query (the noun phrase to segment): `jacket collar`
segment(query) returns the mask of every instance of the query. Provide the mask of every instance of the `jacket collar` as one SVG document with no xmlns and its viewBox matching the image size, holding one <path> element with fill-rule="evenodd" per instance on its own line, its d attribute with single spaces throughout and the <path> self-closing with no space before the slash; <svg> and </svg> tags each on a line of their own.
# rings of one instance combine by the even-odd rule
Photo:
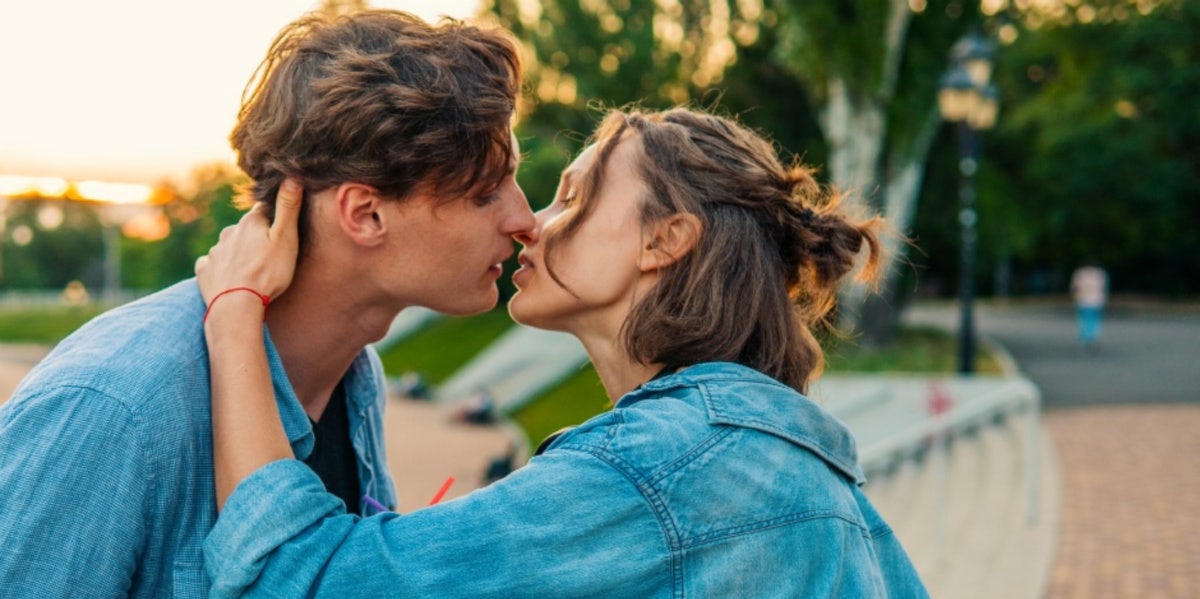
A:
<svg viewBox="0 0 1200 599">
<path fill-rule="evenodd" d="M 723 362 L 712 362 L 694 365 L 670 375 L 651 380 L 622 397 L 617 403 L 618 408 L 680 388 L 693 387 L 698 389 L 707 411 L 710 424 L 736 426 L 758 430 L 786 440 L 810 451 L 860 485 L 866 481 L 858 465 L 855 441 L 848 429 L 834 417 L 819 406 L 793 389 L 755 370 L 738 364 Z"/>
</svg>

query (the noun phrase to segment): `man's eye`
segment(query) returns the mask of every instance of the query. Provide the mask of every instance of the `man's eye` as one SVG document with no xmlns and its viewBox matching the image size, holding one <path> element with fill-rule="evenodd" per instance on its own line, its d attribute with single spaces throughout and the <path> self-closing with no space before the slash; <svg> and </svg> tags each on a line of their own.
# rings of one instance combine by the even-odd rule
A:
<svg viewBox="0 0 1200 599">
<path fill-rule="evenodd" d="M 498 192 L 494 192 L 489 194 L 482 196 L 476 199 L 476 203 L 480 206 L 486 206 L 491 204 L 495 202 L 500 198 L 500 194 Z"/>
</svg>

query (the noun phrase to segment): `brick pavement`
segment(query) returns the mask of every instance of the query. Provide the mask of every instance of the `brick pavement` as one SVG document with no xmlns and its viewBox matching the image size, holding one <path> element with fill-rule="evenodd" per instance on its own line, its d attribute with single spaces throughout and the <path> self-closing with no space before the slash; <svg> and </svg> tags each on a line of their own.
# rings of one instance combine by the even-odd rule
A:
<svg viewBox="0 0 1200 599">
<path fill-rule="evenodd" d="M 1154 404 L 1075 408 L 1048 411 L 1046 419 L 1058 453 L 1063 488 L 1060 537 L 1048 595 L 1050 599 L 1163 598 L 1200 598 L 1200 436 L 1200 405 L 1158 405 Z"/>
</svg>

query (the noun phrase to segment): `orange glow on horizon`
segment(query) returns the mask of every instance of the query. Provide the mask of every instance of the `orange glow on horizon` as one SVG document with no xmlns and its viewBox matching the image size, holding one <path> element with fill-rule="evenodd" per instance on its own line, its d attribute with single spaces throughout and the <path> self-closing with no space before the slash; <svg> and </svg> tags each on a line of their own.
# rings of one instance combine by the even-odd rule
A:
<svg viewBox="0 0 1200 599">
<path fill-rule="evenodd" d="M 115 204 L 166 204 L 174 198 L 174 193 L 166 187 L 90 180 L 73 182 L 59 177 L 35 177 L 15 175 L 0 175 L 0 196 L 12 199 L 62 199 Z"/>
</svg>

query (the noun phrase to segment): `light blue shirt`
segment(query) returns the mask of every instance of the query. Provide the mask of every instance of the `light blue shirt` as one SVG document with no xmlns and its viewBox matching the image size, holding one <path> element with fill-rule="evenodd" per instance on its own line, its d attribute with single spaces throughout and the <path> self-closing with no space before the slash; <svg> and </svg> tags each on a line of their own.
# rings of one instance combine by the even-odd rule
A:
<svg viewBox="0 0 1200 599">
<path fill-rule="evenodd" d="M 0 597 L 204 597 L 210 591 L 200 544 L 216 520 L 213 478 L 208 358 L 201 321 L 205 306 L 193 279 L 99 316 L 62 342 L 24 380 L 0 413 Z M 352 442 L 359 457 L 359 474 L 364 492 L 391 506 L 396 500 L 386 465 L 382 426 L 385 391 L 378 356 L 370 349 L 359 355 L 345 377 Z M 311 453 L 313 438 L 310 422 L 289 384 L 279 358 L 268 337 L 268 354 L 277 403 L 294 451 L 301 459 Z"/>
<path fill-rule="evenodd" d="M 204 547 L 215 597 L 624 597 L 866 597 L 923 598 L 928 595 L 898 540 L 858 488 L 863 481 L 851 433 L 825 411 L 791 389 L 755 371 L 730 363 L 707 363 L 649 382 L 620 399 L 616 407 L 558 438 L 548 451 L 500 482 L 460 499 L 405 515 L 386 514 L 363 518 L 348 514 L 301 463 L 287 459 L 268 464 L 243 481 L 229 499 Z"/>
</svg>

